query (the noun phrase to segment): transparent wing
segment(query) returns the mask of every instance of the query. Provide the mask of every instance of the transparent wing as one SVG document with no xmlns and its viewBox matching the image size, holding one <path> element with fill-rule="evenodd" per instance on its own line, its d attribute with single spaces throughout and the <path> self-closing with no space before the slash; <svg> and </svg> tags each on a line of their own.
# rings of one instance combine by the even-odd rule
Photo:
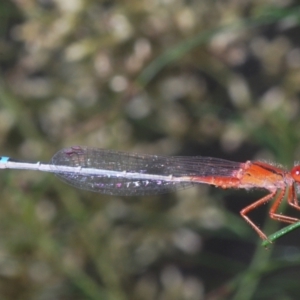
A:
<svg viewBox="0 0 300 300">
<path fill-rule="evenodd" d="M 199 157 L 161 156 L 136 154 L 93 148 L 78 146 L 63 149 L 56 153 L 50 162 L 54 173 L 61 179 L 67 183 L 76 187 L 101 193 L 113 195 L 131 196 L 136 195 L 149 195 L 165 193 L 175 190 L 189 187 L 193 185 L 196 177 L 214 176 L 231 177 L 234 171 L 240 169 L 241 163 L 206 157 Z M 61 166 L 74 167 L 74 171 L 68 172 L 59 170 Z"/>
</svg>

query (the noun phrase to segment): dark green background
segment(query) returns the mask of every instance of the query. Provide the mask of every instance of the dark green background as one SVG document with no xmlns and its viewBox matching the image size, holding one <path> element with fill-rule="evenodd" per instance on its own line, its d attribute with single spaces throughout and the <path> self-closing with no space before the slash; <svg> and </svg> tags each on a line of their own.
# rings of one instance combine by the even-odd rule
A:
<svg viewBox="0 0 300 300">
<path fill-rule="evenodd" d="M 0 1 L 0 153 L 19 159 L 49 161 L 54 153 L 65 146 L 82 145 L 142 153 L 173 155 L 201 155 L 243 161 L 259 159 L 291 167 L 300 156 L 299 140 L 300 84 L 300 8 L 295 1 L 195 1 L 171 0 L 151 1 L 39 0 Z M 0 299 L 63 299 L 101 299 L 114 300 L 137 299 L 189 299 L 300 299 L 300 233 L 298 229 L 280 239 L 267 250 L 261 247 L 261 240 L 238 214 L 240 210 L 266 193 L 262 191 L 223 190 L 202 186 L 161 196 L 136 198 L 112 197 L 79 190 L 64 184 L 50 174 L 2 169 L 0 183 Z M 266 219 L 268 206 L 264 206 L 250 216 L 270 235 L 282 225 Z M 300 217 L 300 212 L 288 210 L 288 214 Z"/>
</svg>

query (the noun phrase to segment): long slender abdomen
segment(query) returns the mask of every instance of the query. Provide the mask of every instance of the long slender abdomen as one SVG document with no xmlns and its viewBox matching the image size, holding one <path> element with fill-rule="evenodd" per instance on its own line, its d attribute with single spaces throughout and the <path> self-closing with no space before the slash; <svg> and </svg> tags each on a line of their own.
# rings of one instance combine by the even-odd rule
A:
<svg viewBox="0 0 300 300">
<path fill-rule="evenodd" d="M 200 183 L 213 185 L 224 189 L 231 188 L 239 188 L 240 186 L 240 179 L 233 177 L 226 177 L 212 176 L 209 176 L 205 177 L 193 177 L 192 180 L 194 182 Z"/>
</svg>

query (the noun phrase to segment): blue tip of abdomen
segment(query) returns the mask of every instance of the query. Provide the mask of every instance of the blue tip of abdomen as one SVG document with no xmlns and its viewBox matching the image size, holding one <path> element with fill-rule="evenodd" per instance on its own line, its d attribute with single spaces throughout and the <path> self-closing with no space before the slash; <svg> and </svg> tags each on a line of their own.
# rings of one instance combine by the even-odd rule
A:
<svg viewBox="0 0 300 300">
<path fill-rule="evenodd" d="M 8 157 L 3 156 L 1 157 L 0 158 L 0 163 L 4 163 L 8 162 L 10 158 Z"/>
</svg>

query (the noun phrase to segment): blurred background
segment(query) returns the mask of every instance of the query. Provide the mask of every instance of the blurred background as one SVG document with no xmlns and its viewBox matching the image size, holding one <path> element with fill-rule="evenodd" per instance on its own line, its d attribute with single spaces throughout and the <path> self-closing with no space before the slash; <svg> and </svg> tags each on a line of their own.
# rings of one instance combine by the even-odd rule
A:
<svg viewBox="0 0 300 300">
<path fill-rule="evenodd" d="M 89 0 L 8 0 L 0 2 L 0 154 L 31 161 L 48 161 L 61 148 L 76 145 L 82 145 L 140 153 L 168 155 L 209 156 L 244 162 L 259 159 L 290 167 L 300 158 L 300 102 L 300 8 L 297 1 L 287 0 L 268 1 L 154 0 L 103 1 Z M 0 182 L 0 298 L 45 300 L 64 299 L 150 300 L 187 299 L 300 299 L 300 231 L 296 230 L 278 240 L 267 249 L 261 246 L 261 240 L 239 215 L 240 210 L 264 195 L 266 191 L 223 190 L 203 185 L 161 196 L 145 197 L 113 197 L 80 190 L 66 185 L 50 174 L 13 170 L 2 170 Z M 268 220 L 268 206 L 264 205 L 250 215 L 268 235 L 285 225 Z M 300 213 L 282 206 L 281 211 L 299 217 Z"/>
</svg>

